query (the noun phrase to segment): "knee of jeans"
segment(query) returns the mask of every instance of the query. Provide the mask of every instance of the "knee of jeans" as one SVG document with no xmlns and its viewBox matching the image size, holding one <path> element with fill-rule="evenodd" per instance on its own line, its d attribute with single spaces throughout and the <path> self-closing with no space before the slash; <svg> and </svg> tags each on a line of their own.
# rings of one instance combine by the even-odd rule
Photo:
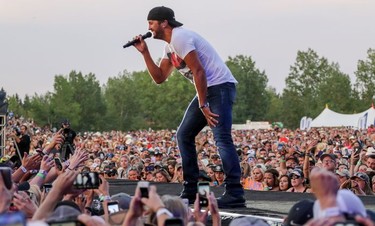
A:
<svg viewBox="0 0 375 226">
<path fill-rule="evenodd" d="M 184 131 L 178 130 L 176 134 L 177 140 L 179 142 L 184 142 L 192 140 L 190 139 L 188 134 L 183 132 Z"/>
</svg>

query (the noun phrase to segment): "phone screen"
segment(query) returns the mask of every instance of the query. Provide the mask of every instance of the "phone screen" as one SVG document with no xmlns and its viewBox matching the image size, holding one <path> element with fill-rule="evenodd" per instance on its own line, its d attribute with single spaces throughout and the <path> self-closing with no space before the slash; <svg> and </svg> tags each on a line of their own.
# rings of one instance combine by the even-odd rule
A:
<svg viewBox="0 0 375 226">
<path fill-rule="evenodd" d="M 145 181 L 139 181 L 137 185 L 140 189 L 141 193 L 141 197 L 148 198 L 148 192 L 149 182 Z"/>
<path fill-rule="evenodd" d="M 115 213 L 119 211 L 119 207 L 118 202 L 109 202 L 108 205 L 108 213 L 110 214 Z"/>
<path fill-rule="evenodd" d="M 51 191 L 52 185 L 53 184 L 44 184 L 43 186 L 45 193 L 49 193 L 50 189 Z"/>
<path fill-rule="evenodd" d="M 99 186 L 100 182 L 99 178 L 99 174 L 96 172 L 83 172 L 79 174 L 78 174 L 73 184 L 74 187 L 80 189 L 97 189 Z"/>
<path fill-rule="evenodd" d="M 168 226 L 183 226 L 184 224 L 183 225 L 183 220 L 180 218 L 170 218 L 165 220 L 165 224 L 163 225 Z"/>
<path fill-rule="evenodd" d="M 278 143 L 277 149 L 278 151 L 282 151 L 283 149 L 283 143 Z"/>
<path fill-rule="evenodd" d="M 209 182 L 199 182 L 198 185 L 199 201 L 200 206 L 203 207 L 207 206 L 208 204 L 207 194 L 209 194 L 210 190 Z"/>
</svg>

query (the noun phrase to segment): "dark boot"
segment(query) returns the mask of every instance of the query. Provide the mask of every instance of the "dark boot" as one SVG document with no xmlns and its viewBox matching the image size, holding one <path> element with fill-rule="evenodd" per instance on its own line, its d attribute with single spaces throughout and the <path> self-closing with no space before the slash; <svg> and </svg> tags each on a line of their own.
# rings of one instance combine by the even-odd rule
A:
<svg viewBox="0 0 375 226">
<path fill-rule="evenodd" d="M 182 199 L 187 199 L 189 200 L 189 204 L 194 204 L 195 198 L 196 200 L 197 187 L 197 183 L 192 183 L 184 182 L 184 187 L 179 197 Z"/>
<path fill-rule="evenodd" d="M 243 188 L 241 184 L 226 184 L 225 187 L 225 191 L 223 195 L 221 197 L 217 198 L 218 206 L 220 208 L 231 208 L 246 207 L 245 203 L 246 201 L 244 197 L 244 192 Z"/>
</svg>

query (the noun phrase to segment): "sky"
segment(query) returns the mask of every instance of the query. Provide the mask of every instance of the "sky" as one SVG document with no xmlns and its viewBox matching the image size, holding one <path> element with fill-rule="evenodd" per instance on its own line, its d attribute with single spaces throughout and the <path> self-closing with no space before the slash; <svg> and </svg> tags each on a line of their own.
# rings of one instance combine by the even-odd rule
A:
<svg viewBox="0 0 375 226">
<path fill-rule="evenodd" d="M 258 69 L 265 72 L 269 80 L 268 85 L 275 88 L 280 94 L 285 86 L 285 79 L 289 73 L 290 66 L 295 63 L 297 51 L 306 51 L 310 48 L 317 52 L 319 56 L 339 64 L 342 72 L 348 74 L 353 80 L 358 61 L 367 59 L 367 50 L 375 47 L 375 29 L 373 25 L 375 18 L 375 1 L 371 0 L 233 0 L 229 1 L 195 0 L 184 1 L 170 0 L 140 0 L 134 1 L 118 0 L 0 0 L 0 87 L 4 88 L 8 95 L 18 94 L 22 98 L 26 95 L 32 96 L 36 94 L 41 95 L 53 90 L 54 75 L 68 75 L 72 70 L 79 71 L 84 74 L 93 73 L 102 86 L 111 77 L 117 76 L 125 70 L 129 72 L 145 70 L 146 68 L 142 57 L 134 47 L 123 49 L 123 45 L 137 35 L 147 33 L 147 14 L 152 7 L 164 5 L 173 9 L 177 20 L 184 23 L 184 27 L 198 32 L 212 44 L 224 61 L 239 55 L 250 56 L 255 62 Z M 146 40 L 155 61 L 161 57 L 165 42 L 151 38 Z"/>
</svg>

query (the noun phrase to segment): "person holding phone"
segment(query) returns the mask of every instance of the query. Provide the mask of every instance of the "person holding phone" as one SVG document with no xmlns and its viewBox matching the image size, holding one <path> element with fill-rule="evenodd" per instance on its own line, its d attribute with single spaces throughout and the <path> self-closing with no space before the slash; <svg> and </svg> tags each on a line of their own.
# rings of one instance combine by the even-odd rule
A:
<svg viewBox="0 0 375 226">
<path fill-rule="evenodd" d="M 148 186 L 148 197 L 145 197 L 144 192 L 141 192 L 141 187 L 144 189 L 143 185 L 139 185 L 144 183 L 144 181 L 141 181 L 136 188 L 135 193 L 130 204 L 129 209 L 127 213 L 124 221 L 122 225 L 125 226 L 132 225 L 136 225 L 139 218 L 143 216 L 144 206 L 147 206 L 150 211 L 156 214 L 157 222 L 157 226 L 163 226 L 166 219 L 174 217 L 173 215 L 169 210 L 165 208 L 165 206 L 157 192 L 156 186 Z"/>
<path fill-rule="evenodd" d="M 16 152 L 18 157 L 16 164 L 19 166 L 21 164 L 21 160 L 23 157 L 25 153 L 29 154 L 30 145 L 31 143 L 31 139 L 29 135 L 28 134 L 28 129 L 26 125 L 22 125 L 20 128 L 20 130 L 18 134 L 17 131 L 13 130 L 13 131 L 10 135 L 10 137 L 14 138 L 15 142 L 18 147 L 19 152 Z"/>
</svg>

